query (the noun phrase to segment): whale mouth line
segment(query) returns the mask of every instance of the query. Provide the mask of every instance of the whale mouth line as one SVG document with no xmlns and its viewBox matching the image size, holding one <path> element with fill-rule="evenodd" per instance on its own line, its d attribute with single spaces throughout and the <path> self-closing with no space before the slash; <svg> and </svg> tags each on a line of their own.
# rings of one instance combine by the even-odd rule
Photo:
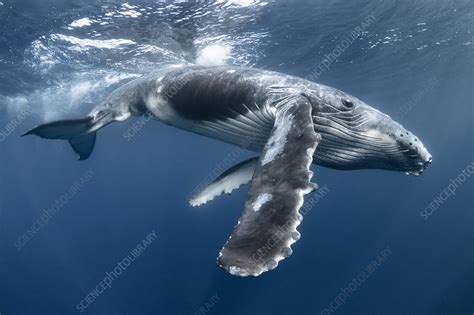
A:
<svg viewBox="0 0 474 315">
<path fill-rule="evenodd" d="M 403 171 L 407 174 L 417 176 L 421 175 L 424 171 L 432 162 L 432 156 L 423 156 L 424 147 L 408 147 L 403 143 L 395 139 L 392 135 L 380 133 L 380 135 L 369 132 L 351 129 L 344 125 L 341 120 L 328 120 L 317 116 L 313 116 L 313 124 L 315 131 L 321 134 L 322 140 L 319 146 L 315 157 L 321 164 L 338 169 L 360 169 L 367 168 Z M 322 121 L 324 124 L 317 123 Z"/>
<path fill-rule="evenodd" d="M 417 163 L 419 166 L 418 170 L 411 171 L 407 171 L 406 174 L 407 175 L 419 176 L 420 175 L 428 168 L 431 163 L 432 165 L 432 158 L 431 156 L 425 161 L 421 161 Z"/>
</svg>

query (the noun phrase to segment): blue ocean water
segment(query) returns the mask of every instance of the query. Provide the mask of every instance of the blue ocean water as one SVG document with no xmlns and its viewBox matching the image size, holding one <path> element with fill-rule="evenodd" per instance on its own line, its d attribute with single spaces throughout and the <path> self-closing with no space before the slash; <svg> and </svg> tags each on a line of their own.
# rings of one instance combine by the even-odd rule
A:
<svg viewBox="0 0 474 315">
<path fill-rule="evenodd" d="M 474 38 L 472 1 L 394 1 L 227 0 L 205 1 L 158 1 L 0 0 L 0 315 L 25 314 L 457 314 L 474 314 L 473 94 Z M 299 228 L 302 238 L 292 246 L 294 254 L 280 263 L 278 268 L 257 278 L 238 278 L 225 273 L 214 261 L 243 210 L 246 188 L 197 209 L 187 205 L 189 194 L 232 155 L 234 164 L 254 154 L 235 150 L 232 146 L 153 122 L 145 122 L 135 118 L 100 130 L 92 158 L 79 162 L 66 142 L 19 136 L 32 126 L 56 119 L 81 117 L 109 92 L 128 81 L 169 63 L 192 63 L 198 60 L 217 61 L 272 70 L 313 79 L 349 93 L 390 115 L 421 138 L 435 161 L 421 177 L 376 170 L 340 171 L 314 166 L 314 181 L 328 190 L 306 214 Z M 328 59 L 332 59 L 328 67 L 317 68 Z M 341 49 L 344 39 L 350 43 Z"/>
</svg>

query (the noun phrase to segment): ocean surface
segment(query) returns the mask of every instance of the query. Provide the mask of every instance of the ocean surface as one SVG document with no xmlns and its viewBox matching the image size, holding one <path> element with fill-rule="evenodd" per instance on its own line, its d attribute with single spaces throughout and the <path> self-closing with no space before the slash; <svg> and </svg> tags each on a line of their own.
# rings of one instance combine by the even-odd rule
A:
<svg viewBox="0 0 474 315">
<path fill-rule="evenodd" d="M 0 314 L 104 314 L 108 315 L 175 314 L 461 314 L 474 314 L 474 147 L 473 134 L 474 3 L 469 0 L 362 1 L 276 0 L 154 1 L 0 0 Z M 302 238 L 292 246 L 294 254 L 279 264 L 278 268 L 261 276 L 245 278 L 231 276 L 217 266 L 215 260 L 242 212 L 247 187 L 195 209 L 186 202 L 191 192 L 205 181 L 231 156 L 232 165 L 256 154 L 155 122 L 133 118 L 100 130 L 92 157 L 79 162 L 66 141 L 53 141 L 19 136 L 29 128 L 51 120 L 82 117 L 116 87 L 165 65 L 197 62 L 240 65 L 278 71 L 311 79 L 347 92 L 390 115 L 419 137 L 433 156 L 433 164 L 419 177 L 379 170 L 340 171 L 314 166 L 314 181 L 327 190 L 305 214 L 299 229 Z"/>
</svg>

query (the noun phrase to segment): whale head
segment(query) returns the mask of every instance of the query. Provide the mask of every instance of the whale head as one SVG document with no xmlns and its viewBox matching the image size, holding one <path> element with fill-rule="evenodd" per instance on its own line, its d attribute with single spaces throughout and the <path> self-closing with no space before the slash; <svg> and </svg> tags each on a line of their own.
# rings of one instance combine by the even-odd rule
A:
<svg viewBox="0 0 474 315">
<path fill-rule="evenodd" d="M 325 86 L 320 86 L 308 95 L 313 107 L 313 120 L 315 131 L 321 134 L 322 140 L 318 147 L 314 158 L 316 163 L 328 167 L 339 169 L 361 169 L 368 168 L 400 171 L 415 175 L 420 175 L 432 161 L 431 155 L 420 140 L 413 134 L 389 116 L 368 105 L 362 101 L 344 92 Z"/>
</svg>

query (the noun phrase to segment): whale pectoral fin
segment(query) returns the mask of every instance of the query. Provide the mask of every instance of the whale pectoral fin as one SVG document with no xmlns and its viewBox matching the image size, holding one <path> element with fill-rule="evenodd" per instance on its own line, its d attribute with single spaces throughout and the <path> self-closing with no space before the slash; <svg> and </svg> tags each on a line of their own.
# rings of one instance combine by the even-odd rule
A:
<svg viewBox="0 0 474 315">
<path fill-rule="evenodd" d="M 279 105 L 274 126 L 261 155 L 248 193 L 244 212 L 229 239 L 221 251 L 218 260 L 218 264 L 233 275 L 246 276 L 250 275 L 257 276 L 264 272 L 275 268 L 279 261 L 289 256 L 292 252 L 290 246 L 300 237 L 296 229 L 302 219 L 299 210 L 303 204 L 303 197 L 314 189 L 315 185 L 310 182 L 312 175 L 310 168 L 314 152 L 321 138 L 314 130 L 311 114 L 311 105 L 305 96 L 290 96 Z"/>
<path fill-rule="evenodd" d="M 191 197 L 189 202 L 193 207 L 200 206 L 212 200 L 216 197 L 221 195 L 224 193 L 229 194 L 233 191 L 241 186 L 250 182 L 254 173 L 258 161 L 258 157 L 255 157 L 242 162 L 232 167 L 223 173 L 203 189 Z"/>
</svg>

